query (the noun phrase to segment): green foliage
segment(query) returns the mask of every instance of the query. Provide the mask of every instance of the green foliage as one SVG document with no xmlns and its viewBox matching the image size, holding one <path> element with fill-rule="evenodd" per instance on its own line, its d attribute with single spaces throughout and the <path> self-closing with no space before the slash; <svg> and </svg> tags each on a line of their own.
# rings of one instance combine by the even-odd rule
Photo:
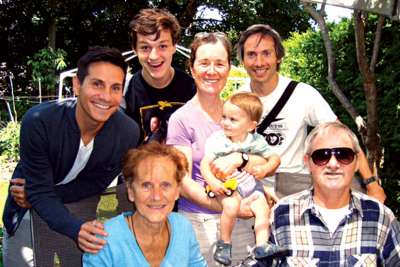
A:
<svg viewBox="0 0 400 267">
<path fill-rule="evenodd" d="M 247 77 L 246 71 L 245 71 L 243 67 L 233 67 L 233 65 L 230 71 L 228 80 L 226 85 L 224 89 L 221 93 L 221 98 L 225 100 L 226 99 L 230 97 L 234 91 L 235 91 L 239 88 L 244 84 Z"/>
<path fill-rule="evenodd" d="M 379 172 L 383 180 L 383 185 L 388 198 L 386 202 L 396 214 L 400 216 L 400 185 L 398 179 L 400 172 L 398 162 L 400 162 L 400 122 L 399 118 L 400 112 L 399 108 L 400 90 L 400 56 L 398 52 L 400 48 L 400 30 L 399 23 L 387 21 L 383 29 L 379 58 L 376 69 L 378 96 L 379 130 L 381 137 L 381 144 L 384 148 L 384 161 Z M 327 75 L 327 61 L 325 51 L 320 33 L 309 29 L 306 33 L 295 33 L 284 43 L 287 53 L 281 67 L 282 73 L 295 79 L 312 85 L 318 89 L 331 106 L 342 122 L 348 125 L 356 132 L 355 124 L 328 87 Z M 351 21 L 346 19 L 337 24 L 330 24 L 330 36 L 333 43 L 337 68 L 337 81 L 342 90 L 360 114 L 366 119 L 366 104 L 361 77 L 357 66 L 354 33 L 354 27 Z M 366 43 L 368 52 L 373 45 L 372 35 L 375 27 L 376 17 L 372 17 L 369 21 L 369 31 Z"/>
<path fill-rule="evenodd" d="M 19 139 L 20 127 L 20 123 L 16 122 L 9 122 L 4 128 L 0 129 L 0 163 L 3 164 L 13 162 L 17 162 L 19 159 Z"/>
<path fill-rule="evenodd" d="M 61 49 L 54 50 L 51 48 L 45 48 L 38 51 L 32 58 L 28 60 L 27 64 L 31 68 L 33 81 L 39 85 L 39 80 L 42 87 L 49 93 L 55 90 L 56 85 L 58 78 L 56 72 L 66 68 L 66 52 Z"/>
</svg>

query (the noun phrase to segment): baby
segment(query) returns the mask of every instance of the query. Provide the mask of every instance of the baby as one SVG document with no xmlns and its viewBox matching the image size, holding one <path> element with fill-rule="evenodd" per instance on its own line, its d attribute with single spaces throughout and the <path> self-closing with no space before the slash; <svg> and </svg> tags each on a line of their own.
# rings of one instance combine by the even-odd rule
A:
<svg viewBox="0 0 400 267">
<path fill-rule="evenodd" d="M 237 93 L 225 102 L 223 109 L 222 123 L 223 131 L 217 131 L 206 140 L 205 155 L 201 163 L 201 172 L 206 181 L 217 198 L 221 202 L 223 209 L 220 224 L 220 238 L 217 242 L 216 250 L 214 254 L 214 258 L 217 262 L 227 265 L 231 265 L 231 236 L 233 229 L 240 207 L 240 202 L 244 199 L 252 196 L 258 194 L 257 198 L 251 202 L 250 207 L 255 216 L 255 232 L 256 240 L 255 257 L 259 259 L 267 257 L 277 252 L 277 247 L 268 242 L 269 236 L 269 227 L 268 220 L 270 210 L 264 192 L 262 183 L 253 176 L 247 173 L 243 175 L 237 175 L 247 163 L 248 159 L 248 154 L 258 155 L 267 159 L 267 163 L 263 165 L 257 166 L 258 177 L 264 177 L 277 169 L 280 163 L 279 156 L 271 153 L 267 143 L 263 136 L 255 133 L 255 129 L 261 117 L 263 107 L 259 98 L 254 93 Z M 233 152 L 238 152 L 242 153 L 243 162 L 235 176 L 239 176 L 237 190 L 230 197 L 228 189 L 224 187 L 223 183 L 227 177 L 215 177 L 211 171 L 210 167 L 210 163 L 218 157 L 225 156 Z"/>
</svg>

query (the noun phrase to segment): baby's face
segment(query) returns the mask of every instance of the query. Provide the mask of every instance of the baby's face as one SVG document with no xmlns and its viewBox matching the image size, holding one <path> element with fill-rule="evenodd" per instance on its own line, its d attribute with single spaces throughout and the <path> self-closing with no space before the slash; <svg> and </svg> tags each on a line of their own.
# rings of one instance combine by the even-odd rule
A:
<svg viewBox="0 0 400 267">
<path fill-rule="evenodd" d="M 248 133 L 254 130 L 257 124 L 256 122 L 251 120 L 248 114 L 243 110 L 229 101 L 227 101 L 223 107 L 223 114 L 221 122 L 225 135 L 233 141 L 231 142 L 243 142 L 247 136 Z"/>
</svg>

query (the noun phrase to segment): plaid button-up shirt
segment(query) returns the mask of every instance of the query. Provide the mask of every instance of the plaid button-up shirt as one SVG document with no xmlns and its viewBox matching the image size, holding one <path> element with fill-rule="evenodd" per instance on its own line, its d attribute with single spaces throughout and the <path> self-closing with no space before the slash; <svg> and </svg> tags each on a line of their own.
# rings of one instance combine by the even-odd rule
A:
<svg viewBox="0 0 400 267">
<path fill-rule="evenodd" d="M 363 194 L 356 192 L 352 192 L 349 207 L 350 213 L 342 220 L 334 233 L 330 233 L 322 217 L 316 208 L 313 198 L 313 190 L 307 190 L 283 199 L 274 207 L 271 225 L 271 241 L 283 248 L 287 249 L 287 256 L 275 261 L 273 265 L 284 266 L 308 267 L 315 266 L 400 266 L 400 229 L 399 224 L 391 210 L 377 201 Z"/>
</svg>

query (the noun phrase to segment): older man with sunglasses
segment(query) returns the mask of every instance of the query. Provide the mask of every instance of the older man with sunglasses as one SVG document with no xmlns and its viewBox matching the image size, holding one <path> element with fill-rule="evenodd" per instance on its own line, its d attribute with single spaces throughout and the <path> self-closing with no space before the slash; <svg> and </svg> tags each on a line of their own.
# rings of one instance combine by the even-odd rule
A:
<svg viewBox="0 0 400 267">
<path fill-rule="evenodd" d="M 279 255 L 275 255 L 276 258 L 257 264 L 263 266 L 386 266 L 400 266 L 400 229 L 399 224 L 391 210 L 375 199 L 361 193 L 351 190 L 351 183 L 358 166 L 357 153 L 361 150 L 357 138 L 352 131 L 342 124 L 335 122 L 318 125 L 309 135 L 305 141 L 306 151 L 304 161 L 312 176 L 313 187 L 280 200 L 274 209 L 271 219 L 271 240 L 283 249 Z"/>
</svg>

